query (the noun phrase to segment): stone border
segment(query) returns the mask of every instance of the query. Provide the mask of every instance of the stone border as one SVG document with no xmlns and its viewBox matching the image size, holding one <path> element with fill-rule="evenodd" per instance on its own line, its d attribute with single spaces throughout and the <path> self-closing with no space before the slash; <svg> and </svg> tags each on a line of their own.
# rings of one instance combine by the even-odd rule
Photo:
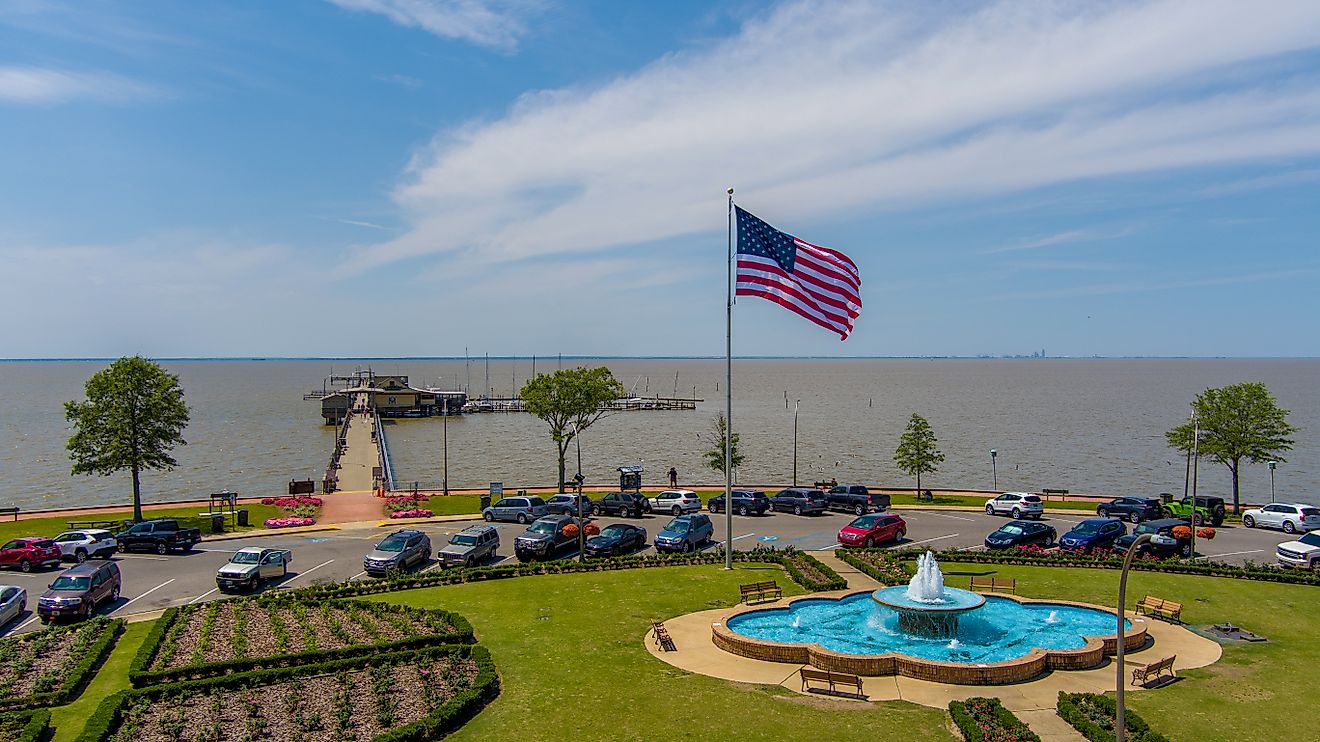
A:
<svg viewBox="0 0 1320 742">
<path fill-rule="evenodd" d="M 720 649 L 735 655 L 757 660 L 811 666 L 821 669 L 867 676 L 896 675 L 942 683 L 965 685 L 1002 685 L 1027 681 L 1051 670 L 1085 670 L 1100 666 L 1108 655 L 1116 653 L 1117 635 L 1090 636 L 1082 648 L 1063 650 L 1033 649 L 1022 657 L 1003 662 L 970 664 L 926 660 L 892 652 L 878 655 L 860 655 L 835 652 L 813 643 L 784 643 L 753 639 L 730 630 L 726 625 L 730 618 L 757 611 L 789 609 L 798 600 L 840 600 L 873 590 L 847 592 L 833 596 L 820 594 L 796 597 L 774 607 L 756 606 L 740 606 L 711 625 L 713 644 Z M 1128 617 L 1132 624 L 1124 638 L 1124 651 L 1134 651 L 1145 646 L 1148 636 L 1145 620 L 1129 612 Z M 995 593 L 995 596 L 1025 604 L 1044 604 L 1073 606 L 1108 612 L 1105 608 L 1087 603 L 1059 600 L 1039 600 Z"/>
</svg>

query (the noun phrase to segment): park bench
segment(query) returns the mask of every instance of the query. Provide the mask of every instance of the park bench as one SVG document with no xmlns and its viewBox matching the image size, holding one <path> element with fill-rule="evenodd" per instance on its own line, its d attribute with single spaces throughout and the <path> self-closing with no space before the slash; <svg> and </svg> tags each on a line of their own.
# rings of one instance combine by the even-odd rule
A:
<svg viewBox="0 0 1320 742">
<path fill-rule="evenodd" d="M 747 602 L 765 600 L 774 600 L 782 598 L 782 590 L 776 581 L 764 581 L 755 583 L 740 585 L 740 602 Z"/>
<path fill-rule="evenodd" d="M 1159 679 L 1166 671 L 1170 678 L 1177 678 L 1176 673 L 1173 667 L 1176 655 L 1174 655 L 1143 666 L 1133 667 L 1131 683 L 1145 685 L 1153 679 Z"/>
<path fill-rule="evenodd" d="M 102 529 L 114 531 L 119 529 L 124 525 L 124 521 L 118 520 L 71 520 L 66 522 L 70 530 L 87 529 Z"/>
<path fill-rule="evenodd" d="M 666 652 L 672 651 L 676 651 L 676 646 L 662 622 L 652 620 L 653 634 L 653 638 L 657 647 Z"/>
<path fill-rule="evenodd" d="M 1016 592 L 1016 581 L 1012 578 L 1004 578 L 985 576 L 973 576 L 971 579 L 971 590 L 984 590 L 993 591 L 1002 590 L 1014 593 Z"/>
<path fill-rule="evenodd" d="M 0 508 L 0 515 L 12 515 L 15 522 L 17 521 L 20 508 L 16 506 Z"/>
<path fill-rule="evenodd" d="M 1136 604 L 1135 609 L 1138 614 L 1142 614 L 1163 617 L 1171 621 L 1181 623 L 1180 615 L 1183 605 L 1179 603 L 1147 595 Z"/>
<path fill-rule="evenodd" d="M 820 490 L 828 490 L 838 486 L 837 480 L 832 478 L 833 479 L 827 481 L 823 480 L 813 482 L 814 488 Z"/>
<path fill-rule="evenodd" d="M 840 688 L 853 688 L 849 695 L 864 698 L 862 690 L 862 681 L 859 675 L 822 670 L 803 666 L 799 671 L 801 682 L 801 688 L 804 692 L 813 691 L 826 691 L 833 694 L 843 693 Z M 812 683 L 823 684 L 825 688 L 813 687 Z"/>
</svg>

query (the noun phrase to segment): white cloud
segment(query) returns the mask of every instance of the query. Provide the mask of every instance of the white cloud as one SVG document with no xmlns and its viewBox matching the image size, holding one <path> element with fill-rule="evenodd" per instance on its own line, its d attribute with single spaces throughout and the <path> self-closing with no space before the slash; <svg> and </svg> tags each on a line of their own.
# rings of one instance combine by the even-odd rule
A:
<svg viewBox="0 0 1320 742">
<path fill-rule="evenodd" d="M 1117 239 L 1132 234 L 1134 230 L 1130 226 L 1122 229 L 1111 231 L 1099 231 L 1091 229 L 1076 229 L 1037 237 L 1012 245 L 1005 246 L 984 251 L 983 254 L 992 254 L 1033 250 L 1081 242 L 1087 242 Z"/>
<path fill-rule="evenodd" d="M 150 86 L 109 73 L 67 71 L 31 66 L 12 65 L 0 67 L 0 102 L 34 105 L 45 105 L 61 103 L 76 99 L 90 99 L 111 102 L 116 102 L 154 95 L 154 90 Z"/>
<path fill-rule="evenodd" d="M 436 36 L 468 41 L 479 45 L 509 50 L 516 47 L 518 39 L 528 31 L 522 19 L 524 13 L 535 7 L 536 3 L 529 0 L 327 0 L 335 5 L 348 10 L 381 14 L 402 26 L 420 28 Z"/>
<path fill-rule="evenodd" d="M 1320 152 L 1320 85 L 1303 75 L 1281 83 L 1246 64 L 1320 46 L 1320 3 L 1273 2 L 1268 13 L 1236 1 L 1164 1 L 1137 4 L 1003 3 L 957 17 L 933 16 L 935 4 L 914 11 L 872 2 L 795 2 L 745 26 L 738 35 L 718 45 L 667 56 L 634 73 L 595 87 L 528 93 L 502 118 L 442 132 L 417 156 L 395 197 L 412 228 L 399 238 L 362 249 L 349 260 L 353 271 L 421 254 L 461 254 L 464 261 L 493 262 L 600 249 L 723 228 L 723 188 L 736 185 L 743 203 L 786 229 L 831 214 L 898 207 L 913 202 L 992 194 L 1081 179 Z"/>
</svg>

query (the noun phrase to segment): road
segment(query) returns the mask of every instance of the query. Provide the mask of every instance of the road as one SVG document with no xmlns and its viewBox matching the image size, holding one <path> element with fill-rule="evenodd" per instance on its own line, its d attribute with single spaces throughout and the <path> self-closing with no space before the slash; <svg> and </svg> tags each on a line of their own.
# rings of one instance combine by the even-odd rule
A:
<svg viewBox="0 0 1320 742">
<path fill-rule="evenodd" d="M 246 546 L 265 546 L 292 550 L 293 560 L 288 577 L 266 589 L 295 588 L 319 582 L 372 579 L 362 572 L 362 557 L 393 528 L 365 528 L 302 534 L 274 534 L 235 540 L 203 541 L 195 551 L 182 554 L 121 554 L 113 557 L 120 565 L 123 582 L 122 595 L 115 605 L 101 607 L 102 615 L 124 615 L 223 598 L 214 585 L 215 570 L 234 552 Z M 735 549 L 748 551 L 758 546 L 793 547 L 804 550 L 826 550 L 838 547 L 837 531 L 854 517 L 850 514 L 830 513 L 814 516 L 799 516 L 784 513 L 745 517 L 733 516 Z M 1009 520 L 973 511 L 895 510 L 909 525 L 901 547 L 958 548 L 982 548 L 984 536 Z M 1275 545 L 1295 539 L 1278 531 L 1228 526 L 1219 527 L 1214 541 L 1198 540 L 1198 558 L 1237 563 L 1249 561 L 1273 563 Z M 8 624 L 0 633 L 7 635 L 40 629 L 34 611 L 38 597 L 59 570 L 26 574 L 14 571 L 0 574 L 0 583 L 18 585 L 27 589 L 29 610 Z M 448 541 L 448 536 L 479 520 L 413 525 L 429 534 L 435 550 Z M 497 524 L 501 537 L 499 556 L 490 563 L 513 559 L 513 540 L 525 527 L 515 524 Z M 638 519 L 600 518 L 599 523 L 629 522 L 644 526 L 652 539 L 672 516 L 655 514 Z M 1045 516 L 1044 521 L 1054 525 L 1060 536 L 1089 514 L 1080 512 Z M 724 514 L 712 514 L 719 540 L 724 535 Z M 429 570 L 439 568 L 434 560 L 420 569 Z M 558 558 L 576 557 L 575 550 Z"/>
</svg>

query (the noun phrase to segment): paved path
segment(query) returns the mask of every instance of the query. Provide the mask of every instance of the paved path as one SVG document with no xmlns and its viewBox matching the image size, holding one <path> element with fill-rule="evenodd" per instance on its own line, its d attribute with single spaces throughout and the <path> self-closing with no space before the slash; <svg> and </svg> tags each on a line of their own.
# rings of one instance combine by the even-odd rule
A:
<svg viewBox="0 0 1320 742">
<path fill-rule="evenodd" d="M 352 413 L 345 435 L 346 447 L 340 459 L 337 490 L 343 492 L 369 492 L 373 490 L 374 480 L 371 472 L 380 462 L 379 448 L 373 437 L 373 416 L 369 413 Z"/>
<path fill-rule="evenodd" d="M 851 565 L 839 559 L 830 551 L 813 551 L 808 553 L 836 572 L 846 580 L 850 591 L 869 589 L 873 590 L 882 587 L 880 583 Z"/>
</svg>

